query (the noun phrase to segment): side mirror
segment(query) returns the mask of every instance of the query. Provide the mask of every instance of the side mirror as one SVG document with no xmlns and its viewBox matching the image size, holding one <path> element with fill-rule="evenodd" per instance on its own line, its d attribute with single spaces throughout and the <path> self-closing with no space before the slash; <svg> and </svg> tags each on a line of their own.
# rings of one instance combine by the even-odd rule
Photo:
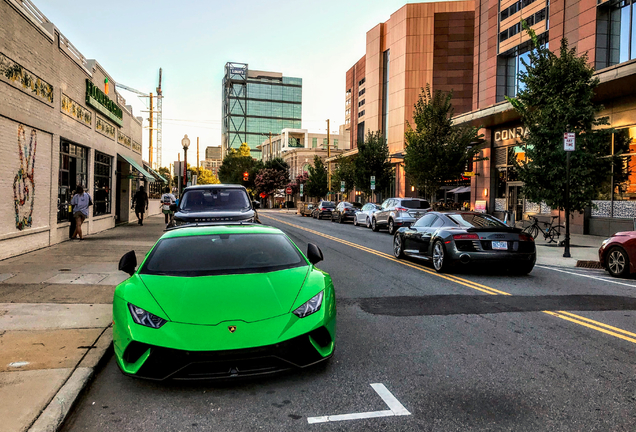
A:
<svg viewBox="0 0 636 432">
<path fill-rule="evenodd" d="M 307 257 L 311 263 L 315 265 L 317 263 L 323 260 L 323 256 L 322 252 L 319 247 L 312 243 L 308 243 Z"/>
<path fill-rule="evenodd" d="M 170 207 L 170 211 L 175 212 L 179 211 L 178 210 L 178 205 L 176 204 L 171 204 Z"/>
<path fill-rule="evenodd" d="M 260 202 L 255 200 L 253 200 L 252 203 L 253 208 L 256 209 L 260 209 Z"/>
<path fill-rule="evenodd" d="M 127 273 L 132 276 L 135 271 L 137 266 L 137 262 L 136 255 L 134 251 L 130 251 L 122 256 L 120 260 L 118 269 Z"/>
</svg>

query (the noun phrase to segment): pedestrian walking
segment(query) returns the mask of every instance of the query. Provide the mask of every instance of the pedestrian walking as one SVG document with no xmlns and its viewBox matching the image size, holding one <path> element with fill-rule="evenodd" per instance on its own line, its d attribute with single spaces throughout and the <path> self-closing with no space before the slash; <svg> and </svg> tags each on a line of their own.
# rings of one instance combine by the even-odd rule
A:
<svg viewBox="0 0 636 432">
<path fill-rule="evenodd" d="M 171 209 L 171 205 L 176 204 L 176 197 L 170 192 L 170 188 L 166 187 L 164 190 L 164 194 L 161 197 L 161 201 L 162 211 L 165 216 L 165 223 L 168 224 L 173 221 L 172 220 L 174 213 Z"/>
<path fill-rule="evenodd" d="M 84 221 L 88 216 L 88 207 L 93 205 L 92 199 L 88 192 L 84 192 L 83 186 L 79 185 L 76 190 L 76 194 L 71 198 L 71 204 L 73 207 L 73 216 L 75 220 L 75 229 L 71 238 L 72 239 L 78 238 L 82 241 L 84 239 L 82 231 L 82 225 Z"/>
<path fill-rule="evenodd" d="M 139 191 L 134 195 L 132 204 L 132 208 L 134 208 L 136 216 L 137 216 L 139 225 L 143 226 L 143 219 L 145 211 L 148 210 L 148 202 L 149 202 L 147 193 L 145 191 L 144 186 L 140 186 Z"/>
</svg>

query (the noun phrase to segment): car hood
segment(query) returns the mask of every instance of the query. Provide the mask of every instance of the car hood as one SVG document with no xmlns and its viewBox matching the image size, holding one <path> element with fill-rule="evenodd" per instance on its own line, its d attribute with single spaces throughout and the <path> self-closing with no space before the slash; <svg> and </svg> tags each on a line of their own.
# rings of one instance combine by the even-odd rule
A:
<svg viewBox="0 0 636 432">
<path fill-rule="evenodd" d="M 143 282 L 171 321 L 183 323 L 203 325 L 216 325 L 227 320 L 250 322 L 258 321 L 282 315 L 289 312 L 306 278 L 310 267 L 304 266 L 290 269 L 266 273 L 188 277 L 163 276 L 159 275 L 139 275 Z"/>
</svg>

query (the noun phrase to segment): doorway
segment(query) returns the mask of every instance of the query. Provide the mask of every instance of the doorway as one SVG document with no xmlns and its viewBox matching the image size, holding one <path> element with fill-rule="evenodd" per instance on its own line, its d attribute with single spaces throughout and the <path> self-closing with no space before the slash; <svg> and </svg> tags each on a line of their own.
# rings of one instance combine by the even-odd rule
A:
<svg viewBox="0 0 636 432">
<path fill-rule="evenodd" d="M 514 221 L 519 221 L 523 219 L 524 204 L 524 198 L 522 192 L 523 182 L 509 182 L 507 186 L 508 187 L 507 200 L 507 210 L 511 212 L 514 217 Z"/>
</svg>

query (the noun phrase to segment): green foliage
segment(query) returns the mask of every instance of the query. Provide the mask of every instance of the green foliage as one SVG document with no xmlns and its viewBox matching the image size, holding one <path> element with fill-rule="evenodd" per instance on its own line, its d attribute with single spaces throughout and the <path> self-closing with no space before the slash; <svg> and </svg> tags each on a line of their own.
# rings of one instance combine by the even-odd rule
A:
<svg viewBox="0 0 636 432">
<path fill-rule="evenodd" d="M 197 183 L 202 185 L 207 184 L 218 184 L 221 182 L 216 175 L 214 175 L 212 171 L 199 166 L 199 170 L 195 168 L 191 170 L 197 175 Z"/>
<path fill-rule="evenodd" d="M 287 171 L 278 170 L 270 168 L 262 168 L 257 174 L 255 180 L 255 191 L 259 193 L 263 192 L 269 195 L 273 195 L 277 190 L 283 188 L 287 184 L 289 180 Z"/>
<path fill-rule="evenodd" d="M 251 153 L 250 148 L 246 142 L 242 143 L 238 150 L 238 154 L 241 156 L 247 157 L 251 157 Z"/>
<path fill-rule="evenodd" d="M 371 175 L 376 177 L 376 192 L 382 191 L 388 188 L 393 178 L 393 171 L 391 163 L 389 161 L 389 150 L 386 141 L 380 132 L 369 132 L 364 142 L 358 142 L 358 152 L 353 165 L 355 170 L 354 179 L 356 188 L 361 191 L 368 197 L 372 192 L 370 184 Z"/>
<path fill-rule="evenodd" d="M 304 193 L 309 196 L 321 198 L 325 197 L 328 192 L 328 172 L 321 158 L 317 154 L 314 158 L 314 165 L 308 167 L 309 172 L 307 181 L 304 188 L 305 188 Z"/>
<path fill-rule="evenodd" d="M 405 172 L 410 181 L 417 189 L 424 190 L 429 194 L 434 194 L 445 181 L 457 180 L 465 170 L 467 163 L 472 160 L 479 151 L 476 141 L 480 139 L 477 128 L 470 126 L 453 125 L 451 120 L 454 112 L 451 102 L 452 94 L 439 91 L 432 92 L 429 84 L 424 88 L 416 104 L 413 116 L 416 128 L 414 131 L 409 124 L 405 136 Z"/>
<path fill-rule="evenodd" d="M 238 152 L 228 152 L 218 170 L 218 176 L 221 183 L 230 184 L 240 184 L 251 190 L 255 188 L 254 180 L 259 170 L 263 168 L 262 162 L 256 160 L 250 156 L 243 156 Z M 249 174 L 249 181 L 243 181 L 243 173 L 247 171 Z"/>
<path fill-rule="evenodd" d="M 274 169 L 279 171 L 283 171 L 288 172 L 289 168 L 289 167 L 288 163 L 283 160 L 283 159 L 279 157 L 266 161 L 263 168 Z"/>
<path fill-rule="evenodd" d="M 170 169 L 166 167 L 160 167 L 156 170 L 160 175 L 168 181 L 168 186 L 172 186 L 175 185 L 175 181 L 172 177 L 170 173 Z"/>
<path fill-rule="evenodd" d="M 346 158 L 339 154 L 335 162 L 336 166 L 332 173 L 332 192 L 341 192 L 341 182 L 344 181 L 345 185 L 345 189 L 344 194 L 347 195 L 352 191 L 355 185 L 355 159 L 351 158 Z"/>
<path fill-rule="evenodd" d="M 526 71 L 518 76 L 524 87 L 514 99 L 508 99 L 520 115 L 528 134 L 522 141 L 526 148 L 527 162 L 516 162 L 519 179 L 524 182 L 523 192 L 526 198 L 533 202 L 544 202 L 553 209 L 564 210 L 566 197 L 566 153 L 563 148 L 563 132 L 574 132 L 576 136 L 576 150 L 570 155 L 570 208 L 574 211 L 581 211 L 597 197 L 616 158 L 604 157 L 610 154 L 612 128 L 600 128 L 610 124 L 607 117 L 596 118 L 603 107 L 593 101 L 595 90 L 599 83 L 586 55 L 577 56 L 575 49 L 570 49 L 566 39 L 562 39 L 558 56 L 545 47 L 538 44 L 531 29 L 524 25 L 536 44 L 530 53 Z"/>
</svg>

